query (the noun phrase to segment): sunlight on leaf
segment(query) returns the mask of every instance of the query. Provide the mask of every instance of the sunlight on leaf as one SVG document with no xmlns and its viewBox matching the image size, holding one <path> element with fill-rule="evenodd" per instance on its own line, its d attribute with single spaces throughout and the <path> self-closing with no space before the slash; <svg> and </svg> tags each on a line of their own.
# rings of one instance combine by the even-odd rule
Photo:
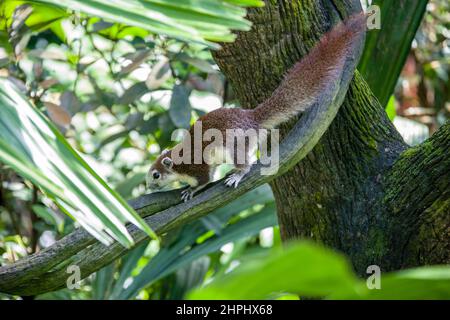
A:
<svg viewBox="0 0 450 320">
<path fill-rule="evenodd" d="M 152 236 L 156 237 L 148 226 L 128 204 L 105 183 L 82 159 L 72 148 L 63 137 L 40 112 L 27 101 L 13 84 L 5 79 L 0 79 L 0 161 L 8 165 L 25 178 L 30 180 L 41 188 L 48 196 L 52 197 L 61 209 L 74 218 L 88 231 L 99 240 L 108 245 L 115 239 L 125 246 L 131 246 L 133 241 L 125 226 L 125 222 L 131 222 Z"/>
<path fill-rule="evenodd" d="M 134 0 L 117 0 L 113 2 L 106 0 L 57 0 L 39 0 L 34 2 L 47 4 L 96 16 L 112 22 L 122 23 L 126 25 L 139 27 L 152 32 L 165 35 L 182 40 L 201 43 L 213 48 L 220 48 L 215 42 L 226 42 L 233 41 L 235 37 L 230 30 L 249 30 L 251 26 L 250 22 L 244 18 L 246 14 L 245 6 L 262 6 L 264 2 L 257 0 L 219 0 L 212 2 L 208 0 L 198 0 L 194 2 L 187 1 L 155 0 L 142 1 Z"/>
</svg>

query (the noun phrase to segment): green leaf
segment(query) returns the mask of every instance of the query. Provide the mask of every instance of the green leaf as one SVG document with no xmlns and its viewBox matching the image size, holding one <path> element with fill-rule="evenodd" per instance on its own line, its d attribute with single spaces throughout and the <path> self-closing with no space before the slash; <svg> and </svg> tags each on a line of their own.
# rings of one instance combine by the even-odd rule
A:
<svg viewBox="0 0 450 320">
<path fill-rule="evenodd" d="M 68 13 L 60 8 L 56 7 L 49 7 L 45 5 L 40 5 L 36 3 L 32 5 L 33 9 L 31 14 L 26 21 L 26 25 L 32 30 L 38 32 L 44 31 L 49 28 L 55 27 L 54 31 L 57 36 L 61 37 L 64 42 L 65 38 L 64 32 L 60 24 L 61 20 L 68 17 Z"/>
<path fill-rule="evenodd" d="M 209 215 L 223 222 L 223 228 L 220 233 L 215 236 L 208 239 L 200 244 L 196 244 L 197 239 L 208 231 L 204 224 L 199 220 L 184 227 L 173 243 L 161 249 L 158 253 L 133 280 L 132 284 L 121 292 L 117 292 L 113 299 L 128 299 L 136 296 L 141 289 L 170 274 L 180 268 L 189 264 L 203 256 L 214 251 L 229 242 L 236 241 L 245 237 L 256 234 L 262 229 L 276 224 L 275 210 L 273 204 L 273 197 L 269 187 L 264 185 L 248 193 L 229 204 L 215 211 Z M 227 227 L 226 224 L 231 217 L 257 204 L 267 204 L 262 210 Z"/>
<path fill-rule="evenodd" d="M 364 51 L 359 63 L 358 69 L 364 77 L 375 95 L 383 106 L 386 106 L 393 92 L 399 76 L 410 50 L 412 42 L 425 12 L 428 0 L 375 0 L 371 5 L 378 5 L 381 9 L 381 30 L 369 30 L 367 37 Z"/>
<path fill-rule="evenodd" d="M 202 284 L 210 264 L 210 260 L 208 256 L 204 256 L 200 258 L 181 268 L 175 273 L 175 277 L 173 285 L 168 293 L 166 298 L 172 300 L 179 300 L 183 298 L 187 292 L 198 286 Z"/>
<path fill-rule="evenodd" d="M 180 60 L 189 64 L 206 73 L 215 73 L 217 72 L 208 61 L 198 58 L 196 58 L 192 57 L 185 53 L 180 53 L 174 56 L 175 61 L 176 60 Z"/>
<path fill-rule="evenodd" d="M 250 22 L 244 19 L 247 11 L 240 6 L 263 6 L 263 1 L 254 1 L 245 0 L 239 1 L 219 0 L 212 2 L 208 0 L 198 0 L 194 2 L 187 0 L 149 0 L 145 1 L 133 0 L 118 0 L 114 1 L 104 0 L 38 0 L 33 2 L 43 3 L 81 12 L 101 18 L 105 20 L 142 28 L 158 34 L 162 34 L 182 40 L 201 43 L 216 48 L 220 47 L 211 41 L 233 41 L 235 37 L 230 30 L 249 30 L 251 26 Z"/>
<path fill-rule="evenodd" d="M 145 94 L 149 92 L 149 90 L 145 82 L 138 82 L 129 87 L 123 94 L 116 103 L 126 105 L 130 104 L 134 102 L 140 98 Z"/>
<path fill-rule="evenodd" d="M 4 49 L 8 54 L 12 52 L 12 47 L 9 41 L 9 37 L 6 31 L 2 31 L 0 25 L 0 47 Z M 9 63 L 9 59 L 2 58 L 1 65 L 2 69 L 6 63 Z"/>
<path fill-rule="evenodd" d="M 33 31 L 40 32 L 50 28 L 62 41 L 65 41 L 65 34 L 63 29 L 61 26 L 61 21 L 70 15 L 63 9 L 56 7 L 48 7 L 50 6 L 36 3 L 32 3 L 32 1 L 4 0 L 0 4 L 0 15 L 3 19 L 0 23 L 0 30 L 5 30 L 10 27 L 13 21 L 13 14 L 16 8 L 25 4 L 32 4 L 32 13 L 26 18 L 25 25 Z"/>
<path fill-rule="evenodd" d="M 428 299 L 432 300 L 443 299 L 450 299 L 450 266 L 430 266 L 400 271 L 387 274 L 381 277 L 381 290 L 367 290 L 361 299 L 405 299 L 409 300 L 416 299 Z"/>
<path fill-rule="evenodd" d="M 170 63 L 166 57 L 163 57 L 156 63 L 152 66 L 152 69 L 145 82 L 146 85 L 149 90 L 155 90 L 157 89 L 166 82 L 166 80 L 170 78 L 171 74 L 170 69 Z"/>
<path fill-rule="evenodd" d="M 132 54 L 134 55 L 130 58 L 131 63 L 122 68 L 117 75 L 120 78 L 125 76 L 130 73 L 136 69 L 143 63 L 144 63 L 151 53 L 151 51 L 149 50 L 139 50 Z"/>
<path fill-rule="evenodd" d="M 122 197 L 127 198 L 131 197 L 133 189 L 137 186 L 145 181 L 146 172 L 135 172 L 137 173 L 133 173 L 128 177 L 119 183 L 117 185 L 115 189 Z"/>
<path fill-rule="evenodd" d="M 106 244 L 110 244 L 114 238 L 125 246 L 131 246 L 133 241 L 125 226 L 125 222 L 131 222 L 155 238 L 154 233 L 132 208 L 97 175 L 68 143 L 58 130 L 51 124 L 45 116 L 29 103 L 26 99 L 10 81 L 0 78 L 0 161 L 9 166 L 25 178 L 30 180 L 41 188 L 49 197 L 53 198 L 61 210 L 74 218 L 89 232 L 100 241 Z"/>
<path fill-rule="evenodd" d="M 390 120 L 393 121 L 396 116 L 396 102 L 395 97 L 393 94 L 390 98 L 388 103 L 385 109 L 386 112 Z"/>
<path fill-rule="evenodd" d="M 261 7 L 265 4 L 261 1 L 257 0 L 225 0 L 225 2 L 227 2 L 231 4 L 242 6 L 250 6 Z"/>
<path fill-rule="evenodd" d="M 41 218 L 48 224 L 54 226 L 59 230 L 61 230 L 61 222 L 63 221 L 58 221 L 58 220 L 55 214 L 48 208 L 41 205 L 34 205 L 33 204 L 32 209 L 37 216 Z"/>
<path fill-rule="evenodd" d="M 191 106 L 189 100 L 190 90 L 186 86 L 182 85 L 175 85 L 173 89 L 170 104 L 169 114 L 171 119 L 176 126 L 180 128 L 189 128 L 190 124 L 191 114 Z"/>
<path fill-rule="evenodd" d="M 288 293 L 306 297 L 321 297 L 331 299 L 450 299 L 450 266 L 431 266 L 380 274 L 381 289 L 369 289 L 366 282 L 356 277 L 347 258 L 336 252 L 309 241 L 301 241 L 296 243 L 292 243 L 284 249 L 273 251 L 263 257 L 248 259 L 230 273 L 218 276 L 209 284 L 202 288 L 192 291 L 189 295 L 189 299 L 262 299 L 273 298 Z"/>
<path fill-rule="evenodd" d="M 306 241 L 272 253 L 264 259 L 260 258 L 245 262 L 232 272 L 216 279 L 210 284 L 201 289 L 193 291 L 188 297 L 192 299 L 263 299 L 280 292 L 286 292 L 295 293 L 301 296 L 324 297 L 334 292 L 352 292 L 356 289 L 357 279 L 352 272 L 351 266 L 342 255 Z"/>
<path fill-rule="evenodd" d="M 135 248 L 122 258 L 122 265 L 119 274 L 119 278 L 115 282 L 111 294 L 108 298 L 111 299 L 116 299 L 124 289 L 125 282 L 131 275 L 133 270 L 136 266 L 139 260 L 140 260 L 144 253 L 149 242 L 145 241 L 144 243 L 140 245 Z"/>
<path fill-rule="evenodd" d="M 102 300 L 106 299 L 109 295 L 113 284 L 114 278 L 114 265 L 112 264 L 98 271 L 95 275 L 95 279 L 92 285 L 93 291 L 93 299 L 98 300 Z"/>
</svg>

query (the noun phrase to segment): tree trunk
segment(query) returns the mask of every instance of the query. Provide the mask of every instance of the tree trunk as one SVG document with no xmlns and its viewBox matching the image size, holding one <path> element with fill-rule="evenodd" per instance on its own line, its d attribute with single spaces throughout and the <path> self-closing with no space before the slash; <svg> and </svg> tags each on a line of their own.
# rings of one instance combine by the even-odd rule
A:
<svg viewBox="0 0 450 320">
<path fill-rule="evenodd" d="M 450 148 L 450 127 L 448 123 L 426 143 L 410 150 L 395 129 L 363 78 L 356 72 L 344 103 L 329 129 L 308 156 L 286 174 L 270 183 L 276 199 L 281 236 L 285 240 L 300 238 L 311 238 L 344 252 L 350 257 L 357 273 L 364 275 L 368 265 L 377 264 L 383 271 L 426 264 L 449 263 L 449 223 L 450 201 L 449 197 L 450 163 L 446 153 Z M 358 0 L 280 0 L 266 2 L 266 7 L 249 10 L 248 18 L 255 24 L 250 32 L 240 33 L 234 43 L 224 45 L 222 50 L 215 53 L 214 57 L 221 69 L 230 81 L 237 96 L 244 108 L 252 108 L 270 96 L 281 80 L 283 73 L 309 51 L 323 33 L 330 29 L 335 22 L 361 10 Z M 283 136 L 295 121 L 280 128 Z"/>
</svg>

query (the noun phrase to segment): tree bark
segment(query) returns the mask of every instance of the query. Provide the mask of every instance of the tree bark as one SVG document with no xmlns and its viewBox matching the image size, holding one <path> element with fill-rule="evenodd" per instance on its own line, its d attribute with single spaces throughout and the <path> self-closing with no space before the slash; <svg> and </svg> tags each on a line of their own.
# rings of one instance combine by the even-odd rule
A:
<svg viewBox="0 0 450 320">
<path fill-rule="evenodd" d="M 449 262 L 449 179 L 450 166 L 447 154 L 449 148 L 449 125 L 444 126 L 429 142 L 410 150 L 391 123 L 380 104 L 362 77 L 356 73 L 341 109 L 326 133 L 308 156 L 288 172 L 270 183 L 276 199 L 281 236 L 285 240 L 300 238 L 312 238 L 349 255 L 358 274 L 365 274 L 368 265 L 376 264 L 386 271 L 425 264 Z M 215 60 L 232 85 L 237 96 L 244 108 L 252 108 L 270 96 L 279 83 L 285 71 L 309 51 L 322 34 L 331 28 L 334 23 L 361 9 L 358 1 L 302 0 L 266 1 L 266 7 L 249 10 L 248 18 L 255 24 L 250 32 L 240 33 L 234 43 L 224 44 L 223 49 L 214 54 Z M 282 127 L 282 133 L 287 133 L 293 122 Z"/>
</svg>

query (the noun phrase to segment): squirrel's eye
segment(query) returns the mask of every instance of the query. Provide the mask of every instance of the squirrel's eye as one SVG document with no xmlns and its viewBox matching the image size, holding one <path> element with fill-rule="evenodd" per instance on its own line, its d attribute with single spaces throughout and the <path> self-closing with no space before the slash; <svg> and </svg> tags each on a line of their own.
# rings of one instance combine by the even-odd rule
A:
<svg viewBox="0 0 450 320">
<path fill-rule="evenodd" d="M 156 171 L 154 172 L 153 173 L 153 178 L 155 179 L 159 179 L 160 177 L 160 173 Z"/>
</svg>

